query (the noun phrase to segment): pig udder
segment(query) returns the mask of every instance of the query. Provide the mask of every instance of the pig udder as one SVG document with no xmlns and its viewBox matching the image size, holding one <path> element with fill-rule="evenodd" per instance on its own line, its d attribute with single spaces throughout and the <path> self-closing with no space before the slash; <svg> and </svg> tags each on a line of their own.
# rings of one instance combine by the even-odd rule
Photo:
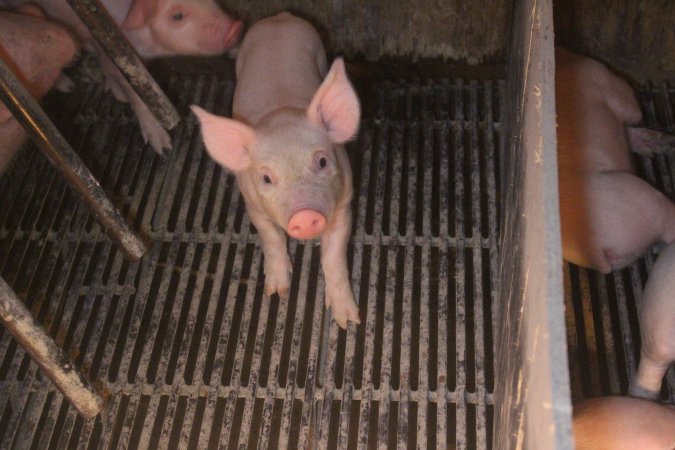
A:
<svg viewBox="0 0 675 450">
<path fill-rule="evenodd" d="M 121 26 L 143 58 L 173 55 L 216 55 L 224 52 L 238 44 L 243 26 L 241 20 L 234 20 L 227 14 L 212 0 L 134 0 Z"/>
</svg>

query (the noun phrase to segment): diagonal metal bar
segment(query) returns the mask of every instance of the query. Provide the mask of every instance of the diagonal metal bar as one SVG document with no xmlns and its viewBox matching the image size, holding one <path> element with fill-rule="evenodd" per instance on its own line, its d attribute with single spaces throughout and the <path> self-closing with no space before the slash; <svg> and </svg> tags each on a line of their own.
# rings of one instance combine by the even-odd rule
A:
<svg viewBox="0 0 675 450">
<path fill-rule="evenodd" d="M 124 76 L 139 96 L 152 112 L 165 129 L 173 129 L 180 120 L 180 116 L 171 102 L 147 70 L 138 55 L 128 42 L 108 13 L 98 0 L 66 0 L 69 4 Z"/>
<path fill-rule="evenodd" d="M 138 260 L 145 253 L 145 244 L 133 233 L 89 170 L 34 99 L 12 72 L 2 59 L 0 59 L 0 98 L 52 163 L 63 175 L 68 183 L 75 192 L 87 205 L 98 221 L 107 231 L 110 236 L 131 260 Z"/>
<path fill-rule="evenodd" d="M 103 404 L 103 398 L 95 392 L 90 383 L 76 369 L 66 354 L 35 320 L 20 298 L 13 291 L 4 279 L 0 278 L 0 320 L 25 350 L 29 353 L 50 379 L 70 401 L 83 417 L 90 418 L 98 415 Z"/>
</svg>

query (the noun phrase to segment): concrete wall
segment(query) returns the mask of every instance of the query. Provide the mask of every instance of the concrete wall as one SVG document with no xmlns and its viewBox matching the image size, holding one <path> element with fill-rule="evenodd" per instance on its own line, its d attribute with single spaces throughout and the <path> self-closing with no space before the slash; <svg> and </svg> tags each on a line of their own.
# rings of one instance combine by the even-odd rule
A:
<svg viewBox="0 0 675 450">
<path fill-rule="evenodd" d="M 285 9 L 298 13 L 319 27 L 328 51 L 341 53 L 352 59 L 359 56 L 371 60 L 389 57 L 438 58 L 468 62 L 472 64 L 504 60 L 509 30 L 510 0 L 420 0 L 416 1 L 396 0 L 297 0 L 283 1 L 275 0 L 252 2 L 248 0 L 220 0 L 225 8 L 245 19 L 247 25 L 258 19 Z"/>
<path fill-rule="evenodd" d="M 290 0 L 271 0 L 252 2 L 248 0 L 219 0 L 227 9 L 246 20 L 247 24 L 284 9 L 289 9 L 306 17 L 319 27 L 329 51 L 345 55 L 351 59 L 362 57 L 373 60 L 389 57 L 406 58 L 435 58 L 473 64 L 504 61 L 509 40 L 509 24 L 512 13 L 512 0 Z M 637 81 L 675 79 L 675 0 L 556 0 L 553 4 L 556 42 L 576 51 L 599 59 Z"/>
<path fill-rule="evenodd" d="M 656 82 L 675 79 L 675 0 L 555 0 L 554 7 L 556 42 L 580 53 L 599 59 L 638 82 L 649 80 Z"/>
</svg>

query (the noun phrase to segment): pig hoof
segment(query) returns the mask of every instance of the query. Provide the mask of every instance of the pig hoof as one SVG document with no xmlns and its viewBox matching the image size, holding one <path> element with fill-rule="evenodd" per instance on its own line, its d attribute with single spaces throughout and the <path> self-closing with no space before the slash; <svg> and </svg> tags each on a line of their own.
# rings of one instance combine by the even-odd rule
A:
<svg viewBox="0 0 675 450">
<path fill-rule="evenodd" d="M 288 299 L 289 297 L 290 288 L 288 286 L 284 287 L 280 287 L 276 285 L 270 284 L 268 280 L 265 284 L 265 288 L 264 292 L 266 296 L 271 296 L 276 293 L 280 298 L 284 299 Z"/>
<path fill-rule="evenodd" d="M 117 82 L 111 79 L 106 79 L 106 89 L 110 91 L 116 100 L 122 103 L 128 103 L 129 100 L 124 92 Z"/>
<path fill-rule="evenodd" d="M 341 296 L 339 293 L 332 292 L 329 290 L 326 291 L 326 307 L 331 308 L 333 316 L 336 322 L 341 328 L 346 329 L 349 321 L 360 324 L 359 309 L 354 300 L 351 290 L 348 286 Z"/>
<path fill-rule="evenodd" d="M 290 268 L 290 263 L 286 256 L 286 260 L 280 263 L 276 262 L 265 267 L 265 295 L 270 296 L 276 293 L 282 298 L 286 300 L 289 296 L 290 290 L 291 273 Z"/>
<path fill-rule="evenodd" d="M 638 383 L 634 382 L 629 386 L 628 395 L 637 398 L 642 398 L 655 401 L 659 399 L 660 391 L 655 391 L 641 387 Z"/>
<path fill-rule="evenodd" d="M 75 83 L 69 77 L 64 74 L 61 74 L 55 83 L 54 88 L 59 91 L 66 93 L 70 93 L 74 91 L 75 87 Z"/>
<path fill-rule="evenodd" d="M 345 302 L 343 303 L 333 304 L 331 308 L 334 318 L 339 327 L 343 329 L 347 329 L 348 323 L 350 321 L 356 324 L 360 324 L 359 309 L 353 302 Z"/>
<path fill-rule="evenodd" d="M 149 126 L 145 124 L 141 123 L 142 135 L 146 143 L 149 142 L 154 151 L 160 155 L 164 155 L 164 148 L 171 149 L 171 139 L 168 133 L 158 122 L 154 122 L 154 124 Z"/>
</svg>

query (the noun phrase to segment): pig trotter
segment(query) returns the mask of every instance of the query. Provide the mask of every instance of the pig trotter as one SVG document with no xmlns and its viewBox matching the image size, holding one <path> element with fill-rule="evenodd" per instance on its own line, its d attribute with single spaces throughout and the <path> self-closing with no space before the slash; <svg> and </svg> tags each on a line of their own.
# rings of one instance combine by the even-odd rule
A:
<svg viewBox="0 0 675 450">
<path fill-rule="evenodd" d="M 116 100 L 122 103 L 128 103 L 129 100 L 123 90 L 118 83 L 116 83 L 114 79 L 110 78 L 106 78 L 106 89 L 110 91 Z"/>
<path fill-rule="evenodd" d="M 656 130 L 640 127 L 627 127 L 627 132 L 630 144 L 630 148 L 634 152 L 648 156 L 656 154 L 667 153 L 675 150 L 675 136 Z"/>
<path fill-rule="evenodd" d="M 58 91 L 66 93 L 70 93 L 74 91 L 75 87 L 75 83 L 69 77 L 62 73 L 56 81 L 54 86 Z"/>
<path fill-rule="evenodd" d="M 138 116 L 141 128 L 141 132 L 145 142 L 150 144 L 153 149 L 157 154 L 162 155 L 164 154 L 164 149 L 170 149 L 172 146 L 170 137 L 168 133 L 148 110 L 148 115 L 142 114 L 138 114 Z"/>
<path fill-rule="evenodd" d="M 659 396 L 663 378 L 668 368 L 669 364 L 663 364 L 647 355 L 643 349 L 641 352 L 641 357 L 638 369 L 630 383 L 628 394 L 633 397 L 649 399 L 650 400 L 657 400 Z"/>
<path fill-rule="evenodd" d="M 360 325 L 359 307 L 356 304 L 352 292 L 351 287 L 348 282 L 346 285 L 333 287 L 326 286 L 326 295 L 325 300 L 327 308 L 331 308 L 333 317 L 340 328 L 346 329 L 349 321 Z"/>
<path fill-rule="evenodd" d="M 264 267 L 265 273 L 265 287 L 264 292 L 267 297 L 277 293 L 281 299 L 287 299 L 289 296 L 292 269 L 290 260 L 287 254 L 283 254 L 276 257 L 267 258 L 266 254 Z"/>
</svg>

